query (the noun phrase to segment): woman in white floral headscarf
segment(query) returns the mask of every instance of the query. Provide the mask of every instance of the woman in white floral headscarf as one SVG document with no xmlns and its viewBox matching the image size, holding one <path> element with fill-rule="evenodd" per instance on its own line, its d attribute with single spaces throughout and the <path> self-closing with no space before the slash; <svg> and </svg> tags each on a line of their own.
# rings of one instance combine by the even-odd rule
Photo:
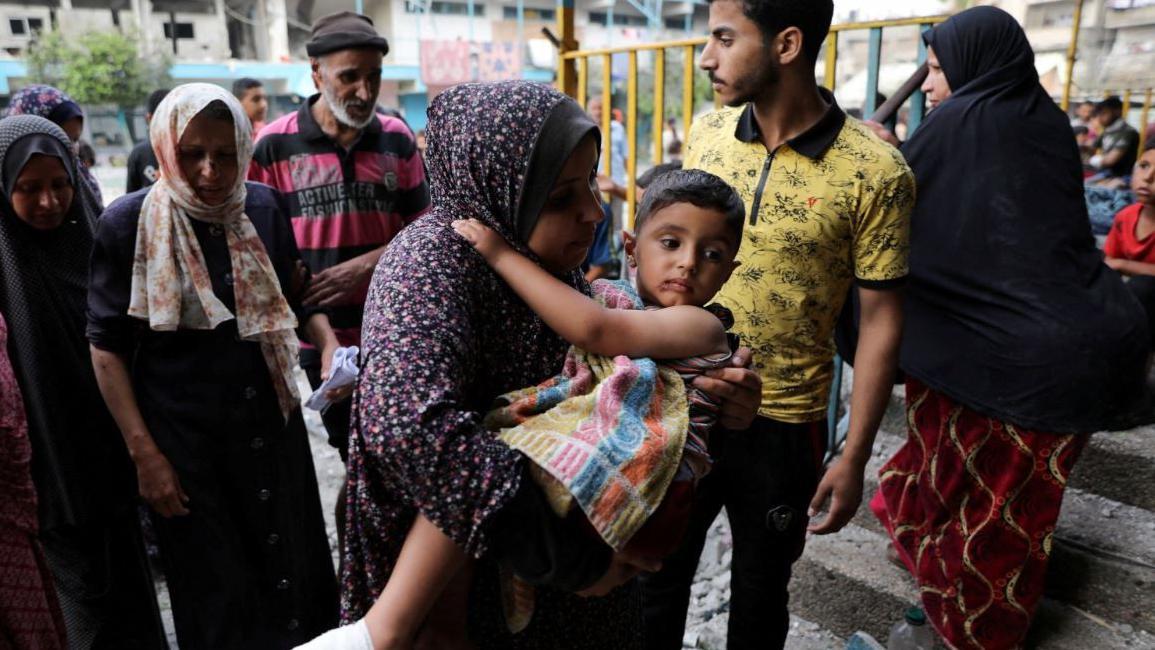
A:
<svg viewBox="0 0 1155 650">
<path fill-rule="evenodd" d="M 100 387 L 136 464 L 140 493 L 153 509 L 173 606 L 178 639 L 182 648 L 288 648 L 336 622 L 336 588 L 314 472 L 293 373 L 297 365 L 297 323 L 303 321 L 306 338 L 321 347 L 326 370 L 337 345 L 325 313 L 305 311 L 285 297 L 300 295 L 301 258 L 276 194 L 266 186 L 243 182 L 253 149 L 249 123 L 233 95 L 206 83 L 176 87 L 155 111 L 149 131 L 162 176 L 155 185 L 114 201 L 99 221 L 90 277 L 88 334 Z"/>
</svg>

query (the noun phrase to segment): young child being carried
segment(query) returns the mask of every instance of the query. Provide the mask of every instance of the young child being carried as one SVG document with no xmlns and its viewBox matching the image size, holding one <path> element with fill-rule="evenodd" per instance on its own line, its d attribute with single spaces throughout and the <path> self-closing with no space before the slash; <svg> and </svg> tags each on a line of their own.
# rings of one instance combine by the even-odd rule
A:
<svg viewBox="0 0 1155 650">
<path fill-rule="evenodd" d="M 708 303 L 733 273 L 746 213 L 738 193 L 718 177 L 695 169 L 664 174 L 649 187 L 637 212 L 634 235 L 623 233 L 628 262 L 636 272 L 636 287 L 624 281 L 593 283 L 593 299 L 570 287 L 508 244 L 501 236 L 476 220 L 456 221 L 452 227 L 472 244 L 498 274 L 555 332 L 572 344 L 562 373 L 542 384 L 503 395 L 485 422 L 502 440 L 525 455 L 554 512 L 597 535 L 614 549 L 658 559 L 674 551 L 687 524 L 695 484 L 709 470 L 708 431 L 717 419 L 720 404 L 690 384 L 697 375 L 729 364 L 735 343 L 727 333 L 729 313 Z M 450 561 L 432 524 L 419 515 L 381 597 L 358 626 L 367 648 L 410 647 L 419 632 L 437 637 L 437 647 L 469 647 L 464 630 L 467 590 L 458 584 L 442 595 L 444 585 L 461 582 L 461 563 Z M 506 615 L 511 631 L 523 629 L 532 613 L 532 589 L 516 580 L 505 582 Z M 337 647 L 319 643 L 327 634 L 307 646 L 310 650 Z M 444 629 L 421 630 L 435 624 Z"/>
</svg>

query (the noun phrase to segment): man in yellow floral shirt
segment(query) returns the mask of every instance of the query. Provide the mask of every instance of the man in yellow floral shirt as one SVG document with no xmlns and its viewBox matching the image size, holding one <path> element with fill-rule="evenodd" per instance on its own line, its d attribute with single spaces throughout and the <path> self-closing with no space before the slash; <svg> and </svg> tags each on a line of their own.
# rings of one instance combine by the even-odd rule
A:
<svg viewBox="0 0 1155 650">
<path fill-rule="evenodd" d="M 738 258 L 741 264 L 716 300 L 733 311 L 743 344 L 754 350 L 754 367 L 764 380 L 760 415 L 747 431 L 714 431 L 709 447 L 716 465 L 700 486 L 694 515 L 681 549 L 657 573 L 645 579 L 647 648 L 680 648 L 692 580 L 708 527 L 725 506 L 734 536 L 728 648 L 781 648 L 788 632 L 787 589 L 792 564 L 801 553 L 807 530 L 816 534 L 834 533 L 851 520 L 861 501 L 864 470 L 893 382 L 902 320 L 900 288 L 908 273 L 909 215 L 914 203 L 914 178 L 900 154 L 839 108 L 830 93 L 817 85 L 813 70 L 832 18 L 832 0 L 713 0 L 710 5 L 710 39 L 699 61 L 726 107 L 697 120 L 688 136 L 685 167 L 707 170 L 730 182 L 746 201 L 748 220 Z M 819 480 L 825 442 L 824 422 L 832 379 L 834 324 L 853 285 L 861 305 L 861 330 L 857 349 L 849 432 L 844 453 Z M 808 527 L 808 520 L 830 500 L 828 514 Z"/>
</svg>

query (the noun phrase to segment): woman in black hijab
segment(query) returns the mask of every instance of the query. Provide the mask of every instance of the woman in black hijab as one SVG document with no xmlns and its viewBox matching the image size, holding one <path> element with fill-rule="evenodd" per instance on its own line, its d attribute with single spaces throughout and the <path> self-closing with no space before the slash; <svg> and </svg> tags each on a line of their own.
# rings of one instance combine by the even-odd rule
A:
<svg viewBox="0 0 1155 650">
<path fill-rule="evenodd" d="M 37 494 L 40 537 L 55 581 L 71 648 L 159 648 L 166 644 L 137 524 L 134 470 L 96 385 L 84 332 L 88 268 L 98 204 L 79 172 L 69 139 L 62 129 L 42 117 L 23 115 L 0 119 L 0 311 L 9 326 L 8 350 L 24 400 L 32 452 L 32 475 Z"/>
<path fill-rule="evenodd" d="M 934 110 L 903 150 L 918 182 L 918 199 L 912 219 L 911 262 L 900 364 L 907 375 L 909 441 L 881 470 L 880 489 L 871 506 L 891 533 L 897 551 L 919 583 L 925 609 L 938 632 L 954 647 L 991 649 L 1019 647 L 1042 595 L 1045 571 L 1066 480 L 1091 431 L 1122 427 L 1142 391 L 1148 344 L 1143 312 L 1095 247 L 1083 198 L 1080 160 L 1067 119 L 1039 84 L 1033 53 L 1022 29 L 1010 15 L 993 7 L 979 7 L 958 14 L 926 34 L 931 74 L 924 86 Z"/>
</svg>

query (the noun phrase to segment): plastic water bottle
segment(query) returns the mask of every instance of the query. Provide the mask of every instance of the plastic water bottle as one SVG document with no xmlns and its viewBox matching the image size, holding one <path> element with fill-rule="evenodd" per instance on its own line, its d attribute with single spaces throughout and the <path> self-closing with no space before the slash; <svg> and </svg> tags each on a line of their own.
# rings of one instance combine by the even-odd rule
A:
<svg viewBox="0 0 1155 650">
<path fill-rule="evenodd" d="M 869 634 L 863 631 L 857 631 L 849 640 L 844 650 L 887 650 L 875 639 Z"/>
<path fill-rule="evenodd" d="M 887 650 L 934 650 L 934 635 L 922 609 L 918 607 L 912 607 L 906 610 L 903 620 L 895 624 L 891 629 L 887 645 Z"/>
</svg>

